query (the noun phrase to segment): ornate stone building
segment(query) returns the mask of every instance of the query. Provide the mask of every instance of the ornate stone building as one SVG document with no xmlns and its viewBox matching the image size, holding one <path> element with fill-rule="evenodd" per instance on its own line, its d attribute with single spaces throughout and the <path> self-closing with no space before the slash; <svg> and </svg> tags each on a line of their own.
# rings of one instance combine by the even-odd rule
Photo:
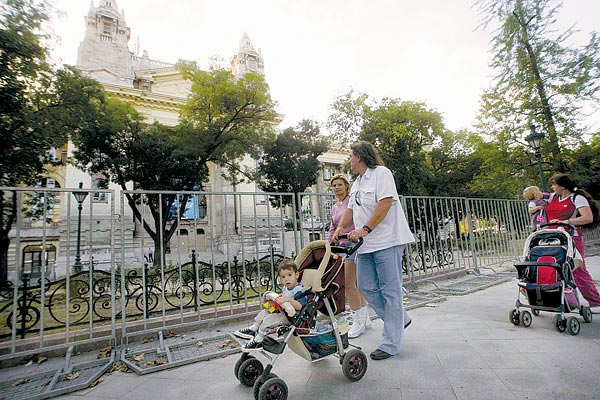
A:
<svg viewBox="0 0 600 400">
<path fill-rule="evenodd" d="M 124 11 L 119 11 L 116 0 L 100 0 L 98 6 L 91 0 L 88 13 L 84 18 L 86 30 L 78 49 L 76 66 L 83 74 L 100 82 L 108 93 L 122 101 L 130 103 L 149 120 L 171 125 L 178 124 L 180 107 L 186 101 L 191 85 L 171 63 L 151 59 L 145 50 L 140 57 L 129 49 L 131 30 L 127 25 Z M 251 195 L 251 201 L 216 202 L 212 206 L 213 215 L 219 215 L 229 221 L 225 224 L 214 224 L 208 234 L 208 218 L 183 222 L 172 247 L 180 248 L 183 254 L 194 248 L 201 252 L 211 247 L 222 252 L 231 248 L 231 235 L 238 235 L 244 230 L 250 233 L 240 246 L 249 241 L 281 235 L 282 229 L 273 233 L 271 228 L 282 224 L 281 219 L 268 216 L 281 216 L 281 212 L 270 207 L 264 196 Z M 116 185 L 106 183 L 102 176 L 91 176 L 65 162 L 73 150 L 73 145 L 69 143 L 56 151 L 56 158 L 63 163 L 52 169 L 44 181 L 44 186 L 60 188 L 76 188 L 81 181 L 85 189 L 113 189 L 116 193 L 113 205 L 106 192 L 91 193 L 92 207 L 83 209 L 82 246 L 82 259 L 94 255 L 97 259 L 110 257 L 111 236 L 114 231 L 114 213 L 121 195 L 121 189 Z M 71 264 L 76 241 L 72 216 L 77 214 L 77 203 L 65 192 L 55 199 L 53 228 L 45 231 L 47 245 L 53 247 L 57 264 Z M 255 49 L 248 35 L 243 33 L 236 53 L 230 59 L 232 72 L 237 78 L 249 72 L 264 74 L 264 61 L 260 51 Z M 130 260 L 141 260 L 149 242 L 139 222 L 135 220 L 129 207 L 125 206 L 120 210 L 126 223 L 120 240 L 125 243 L 127 250 L 125 256 Z M 224 179 L 218 167 L 212 165 L 210 178 L 204 190 L 215 193 L 254 193 L 258 190 L 254 184 L 233 185 Z M 345 151 L 333 151 L 321 157 L 324 164 L 323 176 L 311 191 L 321 193 L 327 191 L 330 171 L 338 170 L 346 156 Z M 39 242 L 40 232 L 29 231 L 30 240 L 21 241 L 9 256 L 14 260 L 17 247 L 21 253 L 26 246 Z M 261 229 L 256 229 L 258 216 L 263 221 Z"/>
</svg>

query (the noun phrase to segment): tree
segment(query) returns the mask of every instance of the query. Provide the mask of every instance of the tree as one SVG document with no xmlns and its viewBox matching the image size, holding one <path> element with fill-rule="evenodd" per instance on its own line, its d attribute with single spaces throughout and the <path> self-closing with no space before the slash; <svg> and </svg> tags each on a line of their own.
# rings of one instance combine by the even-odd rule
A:
<svg viewBox="0 0 600 400">
<path fill-rule="evenodd" d="M 89 113 L 96 113 L 95 122 L 77 131 L 74 141 L 77 149 L 73 152 L 79 166 L 91 173 L 102 174 L 124 190 L 131 189 L 131 182 L 135 189 L 147 190 L 180 191 L 200 191 L 209 175 L 208 162 L 227 168 L 229 178 L 235 183 L 241 170 L 240 161 L 244 155 L 256 155 L 263 144 L 273 138 L 274 105 L 270 99 L 267 86 L 262 77 L 254 74 L 248 74 L 237 81 L 229 71 L 213 67 L 208 71 L 198 71 L 194 65 L 179 64 L 183 75 L 193 83 L 188 102 L 182 107 L 181 122 L 177 127 L 170 127 L 157 123 L 149 124 L 144 122 L 144 118 L 129 105 L 102 95 L 94 102 L 98 107 Z M 129 206 L 155 244 L 155 263 L 159 263 L 164 255 L 167 244 L 178 228 L 179 218 L 174 218 L 173 209 L 178 210 L 180 217 L 184 212 L 190 194 L 169 193 L 160 195 L 149 194 L 144 197 L 144 204 L 148 206 L 154 222 L 152 226 L 142 220 L 141 197 L 126 194 Z"/>
<path fill-rule="evenodd" d="M 556 35 L 554 26 L 561 3 L 554 0 L 478 0 L 477 5 L 482 18 L 482 26 L 486 29 L 498 23 L 491 41 L 493 57 L 491 65 L 498 73 L 492 87 L 483 94 L 480 116 L 480 128 L 483 133 L 503 135 L 511 140 L 507 142 L 509 146 L 527 146 L 521 138 L 524 132 L 529 133 L 529 124 L 534 123 L 549 135 L 543 146 L 543 154 L 550 162 L 554 171 L 566 171 L 561 146 L 570 146 L 578 144 L 585 129 L 580 120 L 581 111 L 585 104 L 593 103 L 597 105 L 600 86 L 600 39 L 596 33 L 592 33 L 588 44 L 579 48 L 567 47 L 565 42 L 572 36 L 573 28 Z"/>
<path fill-rule="evenodd" d="M 347 145 L 358 140 L 364 123 L 368 119 L 373 106 L 369 99 L 368 95 L 350 90 L 350 91 L 337 97 L 331 105 L 333 112 L 328 118 L 327 127 L 331 132 L 333 139 L 342 145 Z"/>
<path fill-rule="evenodd" d="M 429 188 L 430 195 L 435 196 L 464 197 L 473 197 L 475 194 L 471 191 L 470 184 L 474 177 L 479 172 L 484 160 L 479 157 L 475 150 L 475 136 L 465 131 L 461 131 L 454 133 L 448 131 L 443 133 L 427 155 L 433 171 L 433 175 Z"/>
<path fill-rule="evenodd" d="M 305 119 L 298 124 L 296 128 L 289 127 L 282 132 L 271 145 L 266 146 L 264 153 L 257 167 L 256 179 L 261 189 L 267 192 L 292 192 L 296 197 L 316 182 L 321 165 L 317 158 L 328 149 L 328 142 L 320 133 L 320 129 L 317 122 Z M 271 204 L 276 207 L 289 206 L 293 200 L 289 197 L 270 197 Z M 300 217 L 299 213 L 296 218 Z"/>
<path fill-rule="evenodd" d="M 595 200 L 600 200 L 600 132 L 593 136 L 589 144 L 584 144 L 565 155 L 565 157 L 569 172 L 580 187 L 584 189 L 590 193 Z"/>
<path fill-rule="evenodd" d="M 228 174 L 227 178 L 235 184 L 245 172 L 240 165 L 243 156 L 259 157 L 265 145 L 273 141 L 275 137 L 274 124 L 276 119 L 275 104 L 270 97 L 268 86 L 262 75 L 249 73 L 236 80 L 230 71 L 212 65 L 207 72 L 199 70 L 193 64 L 179 64 L 184 76 L 192 82 L 191 93 L 187 102 L 182 109 L 179 140 L 179 145 L 183 148 L 189 148 L 190 155 L 196 157 L 201 165 L 211 162 L 226 168 Z"/>
<path fill-rule="evenodd" d="M 429 195 L 429 186 L 433 174 L 425 149 L 430 149 L 436 139 L 440 137 L 445 130 L 441 115 L 435 111 L 427 108 L 424 103 L 407 101 L 401 101 L 397 99 L 383 99 L 370 113 L 369 118 L 363 125 L 359 139 L 374 143 L 386 166 L 392 171 L 399 193 L 405 195 Z"/>
<path fill-rule="evenodd" d="M 50 106 L 57 96 L 53 86 L 54 73 L 47 60 L 48 53 L 45 43 L 50 37 L 41 29 L 52 11 L 45 2 L 32 0 L 5 0 L 0 6 L 0 133 L 3 142 L 0 148 L 0 186 L 35 185 L 43 172 L 49 149 L 64 143 L 64 133 L 57 129 L 51 129 L 51 121 L 47 119 L 53 112 Z M 16 191 L 0 191 L 0 286 L 7 285 L 9 234 L 16 220 L 17 210 Z"/>
</svg>

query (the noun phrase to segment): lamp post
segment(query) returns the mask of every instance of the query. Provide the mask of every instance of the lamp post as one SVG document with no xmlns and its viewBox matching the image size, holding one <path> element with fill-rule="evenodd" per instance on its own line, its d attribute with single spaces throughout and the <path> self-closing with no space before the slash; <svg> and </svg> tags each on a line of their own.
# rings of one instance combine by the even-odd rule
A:
<svg viewBox="0 0 600 400">
<path fill-rule="evenodd" d="M 543 192 L 547 191 L 542 165 L 542 159 L 540 150 L 541 148 L 541 141 L 545 138 L 545 134 L 542 132 L 537 132 L 534 124 L 531 124 L 530 127 L 531 132 L 525 139 L 533 150 L 534 150 L 538 165 L 541 182 L 541 187 Z"/>
<path fill-rule="evenodd" d="M 88 193 L 83 191 L 74 191 L 73 194 L 75 198 L 78 203 L 78 220 L 77 241 L 76 250 L 75 261 L 73 265 L 73 273 L 77 273 L 82 271 L 82 267 L 80 254 L 81 232 L 81 222 L 82 204 L 88 195 Z M 79 189 L 82 189 L 84 183 L 80 182 L 79 185 Z"/>
</svg>

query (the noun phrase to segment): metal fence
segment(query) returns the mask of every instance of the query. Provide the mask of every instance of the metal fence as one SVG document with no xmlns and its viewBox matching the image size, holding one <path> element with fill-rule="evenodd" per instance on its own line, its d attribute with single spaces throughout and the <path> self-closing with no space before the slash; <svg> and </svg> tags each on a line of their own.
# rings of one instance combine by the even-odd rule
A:
<svg viewBox="0 0 600 400">
<path fill-rule="evenodd" d="M 274 194 L 269 200 L 264 193 L 127 191 L 117 194 L 112 190 L 0 188 L 5 199 L 14 199 L 17 212 L 7 254 L 9 278 L 0 288 L 0 360 L 79 344 L 110 340 L 116 343 L 130 335 L 240 317 L 255 310 L 264 291 L 278 289 L 275 268 L 285 257 L 293 257 L 310 241 L 328 238 L 330 209 L 334 202 L 331 194 L 302 193 L 296 197 L 287 193 Z M 425 280 L 449 276 L 494 265 L 517 257 L 529 232 L 527 202 L 514 200 L 474 199 L 406 196 L 401 198 L 408 221 L 417 241 L 406 249 L 403 268 L 407 287 L 413 287 Z M 586 240 L 599 240 L 598 231 L 586 233 Z M 155 229 L 164 220 L 166 229 Z M 129 204 L 137 204 L 136 215 Z M 155 204 L 167 204 L 163 207 L 151 208 Z M 73 192 L 88 195 L 76 197 Z"/>
</svg>

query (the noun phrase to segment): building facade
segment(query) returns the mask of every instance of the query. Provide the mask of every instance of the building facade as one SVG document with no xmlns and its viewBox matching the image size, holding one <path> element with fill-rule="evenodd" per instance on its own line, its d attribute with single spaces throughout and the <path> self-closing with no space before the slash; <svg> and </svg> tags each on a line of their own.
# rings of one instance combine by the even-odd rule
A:
<svg viewBox="0 0 600 400">
<path fill-rule="evenodd" d="M 187 81 L 172 63 L 151 59 L 145 50 L 140 57 L 128 48 L 132 30 L 127 26 L 124 11 L 119 11 L 116 0 L 100 0 L 97 7 L 92 0 L 88 13 L 84 18 L 86 30 L 78 49 L 76 66 L 84 75 L 100 82 L 108 94 L 130 104 L 150 122 L 156 121 L 171 126 L 178 124 L 180 110 L 191 89 L 191 83 Z M 199 252 L 212 252 L 238 254 L 242 248 L 251 248 L 256 241 L 280 240 L 284 233 L 282 220 L 291 211 L 272 208 L 264 195 L 247 195 L 244 201 L 240 195 L 230 202 L 217 200 L 216 194 L 260 192 L 253 183 L 233 185 L 223 178 L 219 166 L 209 165 L 210 177 L 204 189 L 208 192 L 215 193 L 215 197 L 207 196 L 197 202 L 205 211 L 201 216 L 183 220 L 170 246 L 173 252 L 188 253 L 191 248 Z M 91 176 L 66 162 L 73 151 L 73 143 L 68 143 L 54 153 L 60 164 L 49 171 L 41 185 L 50 188 L 76 188 L 81 182 L 84 188 L 100 190 L 91 194 L 88 200 L 92 205 L 81 210 L 84 222 L 80 230 L 81 256 L 84 261 L 95 257 L 96 261 L 110 258 L 111 236 L 114 232 L 114 210 L 122 213 L 126 224 L 121 237 L 127 244 L 125 255 L 128 263 L 139 264 L 148 258 L 152 245 L 139 220 L 135 219 L 129 207 L 121 207 L 121 188 L 105 181 L 102 176 Z M 51 228 L 33 223 L 26 235 L 22 234 L 8 258 L 14 261 L 18 251 L 22 263 L 29 257 L 49 258 L 39 254 L 33 256 L 24 250 L 28 247 L 37 250 L 41 244 L 40 237 L 44 238 L 44 247 L 53 249 L 51 257 L 57 265 L 66 265 L 58 270 L 59 275 L 65 273 L 66 266 L 72 263 L 72 256 L 77 240 L 74 232 L 74 217 L 78 211 L 77 203 L 67 191 L 54 193 Z M 235 53 L 230 60 L 232 73 L 238 78 L 250 72 L 264 75 L 264 60 L 260 51 L 255 49 L 248 35 L 244 32 Z M 340 172 L 342 163 L 348 157 L 345 150 L 333 149 L 319 158 L 323 164 L 323 173 L 317 184 L 308 191 L 323 193 L 328 191 L 328 181 L 333 172 Z M 228 222 L 211 225 L 211 218 L 219 218 Z M 108 189 L 114 190 L 116 195 L 111 199 Z M 250 166 L 255 160 L 246 159 Z M 215 199 L 214 204 L 205 204 Z"/>
</svg>

